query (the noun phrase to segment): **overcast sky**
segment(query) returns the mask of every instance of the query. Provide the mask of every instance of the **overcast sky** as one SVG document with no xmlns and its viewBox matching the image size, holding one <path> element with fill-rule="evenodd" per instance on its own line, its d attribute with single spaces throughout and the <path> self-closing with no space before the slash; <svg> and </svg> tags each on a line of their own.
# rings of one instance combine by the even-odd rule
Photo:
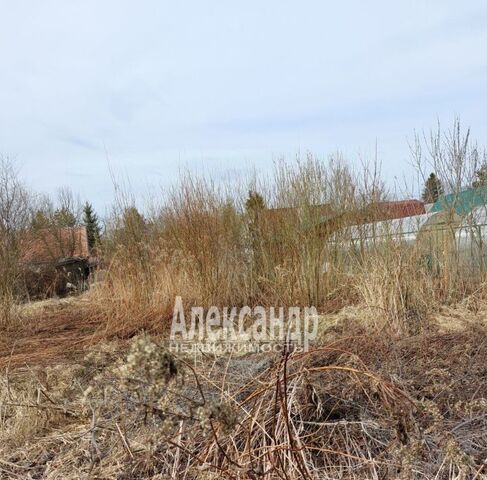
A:
<svg viewBox="0 0 487 480">
<path fill-rule="evenodd" d="M 16 158 L 28 183 L 50 193 L 67 184 L 101 209 L 113 198 L 107 156 L 113 169 L 130 176 L 133 189 L 142 193 L 148 185 L 172 182 L 181 166 L 222 175 L 244 175 L 253 164 L 257 171 L 268 169 L 275 158 L 309 150 L 321 156 L 340 148 L 350 160 L 373 153 L 376 140 L 386 176 L 391 179 L 409 169 L 407 138 L 417 131 L 434 126 L 438 118 L 447 125 L 458 114 L 482 144 L 487 137 L 487 4 L 485 0 L 462 2 L 449 0 L 385 1 L 264 0 L 226 1 L 104 0 L 52 1 L 0 0 L 0 153 Z"/>
</svg>

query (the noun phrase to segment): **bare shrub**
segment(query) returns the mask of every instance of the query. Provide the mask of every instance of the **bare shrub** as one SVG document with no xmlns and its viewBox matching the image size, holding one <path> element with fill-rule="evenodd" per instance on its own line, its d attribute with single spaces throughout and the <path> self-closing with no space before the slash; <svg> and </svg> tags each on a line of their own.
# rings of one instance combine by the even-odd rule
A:
<svg viewBox="0 0 487 480">
<path fill-rule="evenodd" d="M 203 178 L 198 178 L 186 173 L 175 187 L 170 190 L 167 205 L 162 218 L 163 235 L 169 250 L 175 254 L 175 259 L 184 258 L 185 266 L 193 271 L 195 293 L 199 299 L 207 304 L 223 305 L 231 303 L 235 305 L 242 304 L 248 297 L 246 281 L 246 274 L 243 221 L 241 213 L 241 198 L 237 195 L 233 196 L 222 186 L 216 185 L 213 181 Z"/>
<path fill-rule="evenodd" d="M 423 182 L 431 172 L 439 179 L 445 191 L 449 196 L 449 201 L 443 204 L 445 221 L 441 229 L 437 229 L 437 240 L 431 234 L 429 239 L 438 245 L 434 252 L 436 264 L 441 265 L 441 274 L 443 278 L 442 290 L 449 293 L 450 297 L 460 297 L 485 280 L 485 252 L 481 236 L 480 227 L 473 213 L 463 212 L 460 218 L 456 212 L 465 208 L 462 204 L 461 192 L 469 188 L 485 187 L 479 180 L 478 176 L 481 169 L 487 162 L 487 151 L 473 139 L 470 128 L 463 128 L 459 118 L 455 118 L 451 127 L 445 130 L 438 121 L 437 127 L 421 135 L 416 133 L 410 147 L 413 164 Z M 461 222 L 463 234 L 468 234 L 471 244 L 469 253 L 471 258 L 466 261 L 459 257 L 458 228 Z M 468 263 L 468 273 L 462 268 Z M 485 192 L 480 191 L 479 196 L 485 196 Z"/>
<path fill-rule="evenodd" d="M 0 158 L 0 327 L 5 327 L 12 323 L 16 298 L 19 292 L 21 267 L 20 268 L 21 252 L 21 243 L 22 235 L 29 224 L 30 216 L 30 195 L 26 188 L 19 179 L 13 163 L 8 158 Z"/>
<path fill-rule="evenodd" d="M 472 139 L 470 128 L 462 129 L 460 118 L 455 118 L 450 129 L 444 129 L 439 121 L 436 128 L 422 134 L 416 133 L 410 147 L 413 164 L 424 182 L 432 171 L 441 181 L 447 193 L 457 193 L 467 186 L 471 186 L 480 167 L 486 162 L 487 158 L 485 149 Z"/>
<path fill-rule="evenodd" d="M 182 295 L 187 306 L 196 304 L 205 307 L 213 305 L 313 305 L 325 311 L 352 303 L 364 302 L 371 313 L 369 326 L 374 329 L 388 328 L 393 332 L 412 332 L 424 327 L 423 320 L 428 310 L 443 302 L 452 302 L 473 291 L 485 278 L 485 274 L 475 275 L 461 267 L 456 244 L 459 215 L 446 212 L 442 221 L 416 232 L 415 248 L 395 234 L 378 236 L 375 232 L 378 222 L 384 219 L 384 208 L 399 197 L 386 188 L 377 158 L 353 168 L 338 153 L 325 160 L 310 154 L 294 162 L 278 161 L 271 175 L 228 185 L 207 177 L 183 173 L 177 184 L 160 198 L 149 199 L 149 207 L 139 211 L 128 186 L 116 183 L 116 201 L 102 249 L 108 269 L 107 280 L 96 292 L 96 306 L 116 331 L 121 325 L 143 328 L 170 317 L 175 295 Z M 469 186 L 484 158 L 483 150 L 471 140 L 470 131 L 463 132 L 457 120 L 448 132 L 436 131 L 430 135 L 416 136 L 412 151 L 413 159 L 420 173 L 436 171 L 447 193 Z M 366 239 L 356 232 L 363 227 L 370 229 Z M 383 312 L 384 322 L 378 320 L 378 311 Z"/>
</svg>

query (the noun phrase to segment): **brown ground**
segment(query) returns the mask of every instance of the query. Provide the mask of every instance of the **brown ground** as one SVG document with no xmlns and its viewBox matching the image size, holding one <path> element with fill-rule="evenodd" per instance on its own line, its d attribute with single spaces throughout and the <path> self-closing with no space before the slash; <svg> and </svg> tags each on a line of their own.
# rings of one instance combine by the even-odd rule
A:
<svg viewBox="0 0 487 480">
<path fill-rule="evenodd" d="M 414 336 L 395 338 L 382 334 L 368 334 L 357 319 L 361 310 L 344 310 L 328 322 L 319 344 L 308 354 L 292 354 L 287 364 L 288 406 L 279 401 L 278 389 L 283 387 L 283 364 L 280 355 L 255 354 L 229 360 L 222 358 L 203 360 L 198 367 L 208 400 L 218 399 L 224 390 L 237 401 L 230 404 L 241 423 L 231 425 L 232 437 L 222 433 L 217 443 L 196 420 L 187 421 L 180 441 L 186 449 L 182 458 L 196 465 L 186 472 L 188 478 L 257 478 L 260 466 L 256 456 L 252 461 L 254 470 L 239 477 L 235 463 L 247 464 L 246 442 L 251 441 L 254 452 L 265 452 L 257 458 L 273 458 L 276 446 L 266 444 L 254 422 L 272 431 L 275 419 L 286 419 L 285 408 L 292 410 L 291 419 L 306 443 L 304 456 L 317 474 L 311 478 L 429 478 L 456 480 L 487 478 L 487 309 L 462 307 L 445 309 L 431 320 L 428 331 Z M 15 333 L 5 335 L 0 341 L 0 369 L 7 372 L 3 379 L 5 411 L 0 428 L 0 478 L 44 478 L 163 479 L 174 464 L 174 451 L 163 437 L 169 427 L 169 439 L 178 434 L 179 423 L 168 427 L 165 422 L 125 403 L 128 394 L 111 369 L 115 361 L 123 361 L 129 341 L 108 342 L 102 321 L 87 314 L 82 302 L 74 301 L 34 309 Z M 101 393 L 109 385 L 112 389 L 108 397 L 99 396 L 96 419 L 84 400 L 83 391 L 92 386 Z M 215 477 L 200 475 L 197 456 L 206 451 L 208 462 L 215 466 Z M 173 390 L 187 398 L 198 396 L 189 376 Z M 300 478 L 300 466 L 296 463 L 287 468 L 290 479 Z M 93 454 L 92 423 L 97 421 L 97 454 Z M 226 419 L 213 418 L 217 428 L 224 428 Z M 218 452 L 229 447 L 230 456 L 227 460 Z M 287 441 L 285 430 L 279 430 L 281 436 L 276 443 Z M 251 413 L 252 422 L 242 414 L 244 409 Z M 123 435 L 118 431 L 119 425 L 125 425 Z M 186 463 L 180 460 L 179 468 L 186 469 Z M 341 468 L 339 477 L 331 467 Z M 128 451 L 125 438 L 131 446 Z"/>
<path fill-rule="evenodd" d="M 102 329 L 102 322 L 95 317 L 90 317 L 84 308 L 83 303 L 69 302 L 45 302 L 31 308 L 22 320 L 13 328 L 4 332 L 0 339 L 0 368 L 20 366 L 27 364 L 50 364 L 63 361 L 74 360 L 83 355 L 83 347 L 100 340 Z"/>
</svg>

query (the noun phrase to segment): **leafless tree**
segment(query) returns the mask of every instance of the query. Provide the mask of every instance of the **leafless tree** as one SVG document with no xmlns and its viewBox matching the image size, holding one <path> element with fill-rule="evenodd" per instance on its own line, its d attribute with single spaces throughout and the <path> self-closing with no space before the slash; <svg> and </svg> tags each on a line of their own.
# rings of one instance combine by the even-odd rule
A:
<svg viewBox="0 0 487 480">
<path fill-rule="evenodd" d="M 30 206 L 31 196 L 26 188 L 19 179 L 17 172 L 12 161 L 4 157 L 0 157 L 0 325 L 6 325 L 11 319 L 11 315 L 20 273 L 21 245 L 21 238 L 30 221 Z"/>
<path fill-rule="evenodd" d="M 416 133 L 410 147 L 413 164 L 422 178 L 423 184 L 426 180 L 431 171 L 440 179 L 447 193 L 457 193 L 466 187 L 471 186 L 479 167 L 487 161 L 487 152 L 472 139 L 470 128 L 464 129 L 459 118 L 455 118 L 451 128 L 444 130 L 439 121 L 436 128 L 422 134 Z"/>
</svg>

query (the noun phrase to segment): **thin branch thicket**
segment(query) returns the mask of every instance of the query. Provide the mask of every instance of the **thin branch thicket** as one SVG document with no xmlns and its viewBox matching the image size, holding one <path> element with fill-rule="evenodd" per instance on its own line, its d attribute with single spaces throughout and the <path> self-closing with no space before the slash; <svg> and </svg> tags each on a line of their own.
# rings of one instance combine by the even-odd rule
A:
<svg viewBox="0 0 487 480">
<path fill-rule="evenodd" d="M 63 187 L 58 190 L 54 200 L 47 195 L 38 196 L 32 206 L 32 219 L 29 228 L 32 238 L 43 244 L 46 253 L 51 257 L 50 260 L 53 266 L 58 259 L 59 254 L 65 257 L 70 257 L 79 247 L 78 243 L 79 239 L 74 228 L 81 224 L 81 214 L 82 210 L 80 201 L 69 187 Z"/>
<path fill-rule="evenodd" d="M 478 170 L 486 159 L 486 151 L 472 139 L 470 128 L 463 129 L 460 119 L 456 117 L 451 128 L 445 130 L 439 121 L 436 128 L 421 134 L 415 133 L 410 149 L 413 165 L 422 177 L 422 181 L 426 182 L 428 175 L 432 172 L 438 177 L 447 193 L 457 193 L 467 186 L 472 185 Z"/>
<path fill-rule="evenodd" d="M 22 237 L 30 221 L 30 208 L 31 196 L 26 188 L 19 179 L 14 164 L 7 158 L 0 157 L 0 279 L 0 327 L 7 327 L 14 319 L 15 302 L 20 290 L 21 262 L 21 247 Z"/>
<path fill-rule="evenodd" d="M 432 253 L 435 263 L 441 267 L 443 278 L 442 290 L 455 292 L 462 296 L 462 290 L 471 288 L 472 273 L 475 277 L 475 282 L 480 283 L 485 279 L 485 263 L 486 253 L 480 229 L 481 225 L 476 215 L 472 213 L 460 218 L 456 212 L 460 209 L 468 208 L 468 201 L 465 207 L 461 203 L 466 201 L 461 192 L 467 188 L 483 186 L 476 183 L 480 169 L 487 161 L 487 150 L 476 142 L 472 137 L 470 128 L 463 129 L 459 118 L 455 118 L 452 127 L 445 130 L 438 121 L 437 128 L 421 135 L 416 133 L 410 147 L 413 165 L 425 182 L 430 171 L 434 174 L 443 187 L 445 193 L 450 195 L 451 200 L 442 207 L 446 210 L 444 225 L 435 237 L 428 235 L 435 246 Z M 471 249 L 466 258 L 459 258 L 458 252 L 461 247 L 457 229 L 461 222 L 463 227 L 461 231 L 471 239 Z M 471 270 L 467 273 L 462 271 L 466 265 Z M 487 197 L 486 193 L 480 190 L 479 195 Z"/>
</svg>

